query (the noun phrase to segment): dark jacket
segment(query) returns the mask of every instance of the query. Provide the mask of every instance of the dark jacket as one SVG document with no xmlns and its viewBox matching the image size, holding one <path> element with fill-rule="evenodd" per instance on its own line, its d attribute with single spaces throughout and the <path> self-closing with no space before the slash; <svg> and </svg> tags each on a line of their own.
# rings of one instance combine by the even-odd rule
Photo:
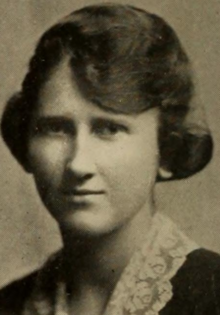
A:
<svg viewBox="0 0 220 315">
<path fill-rule="evenodd" d="M 173 287 L 173 297 L 159 314 L 162 315 L 220 315 L 220 255 L 204 249 L 198 249 L 189 254 L 186 261 L 173 278 L 171 282 Z M 22 308 L 26 300 L 32 292 L 33 284 L 36 279 L 38 272 L 32 274 L 7 286 L 0 291 L 0 315 L 22 315 Z M 52 272 L 49 278 L 47 290 L 52 291 L 54 286 L 54 278 Z"/>
</svg>

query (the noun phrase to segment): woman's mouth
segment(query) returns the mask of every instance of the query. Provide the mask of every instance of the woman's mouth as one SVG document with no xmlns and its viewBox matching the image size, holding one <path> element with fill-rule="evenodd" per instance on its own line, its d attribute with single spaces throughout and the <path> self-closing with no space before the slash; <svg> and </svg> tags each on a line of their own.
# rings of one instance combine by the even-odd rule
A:
<svg viewBox="0 0 220 315">
<path fill-rule="evenodd" d="M 64 190 L 63 193 L 64 196 L 66 201 L 77 206 L 78 205 L 80 206 L 92 204 L 97 200 L 97 198 L 105 194 L 106 193 L 102 190 L 98 190 L 80 189 L 67 189 L 69 190 Z"/>
<path fill-rule="evenodd" d="M 79 196 L 93 195 L 97 195 L 104 194 L 104 191 L 100 190 L 99 191 L 93 190 L 82 189 L 78 190 L 73 190 L 71 193 L 72 195 Z"/>
</svg>

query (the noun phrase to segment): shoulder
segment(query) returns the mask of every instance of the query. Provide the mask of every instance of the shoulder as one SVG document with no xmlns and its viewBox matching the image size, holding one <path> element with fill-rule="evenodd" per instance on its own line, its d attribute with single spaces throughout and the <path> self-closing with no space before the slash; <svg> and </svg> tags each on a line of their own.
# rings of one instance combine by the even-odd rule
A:
<svg viewBox="0 0 220 315">
<path fill-rule="evenodd" d="M 21 315 L 25 303 L 33 298 L 32 293 L 37 289 L 41 295 L 43 294 L 48 295 L 52 294 L 55 286 L 57 274 L 60 272 L 60 256 L 58 252 L 50 257 L 46 263 L 40 268 L 34 272 L 24 277 L 9 284 L 5 287 L 0 290 L 0 315 Z"/>
<path fill-rule="evenodd" d="M 35 272 L 23 278 L 13 282 L 9 284 L 5 287 L 0 290 L 0 315 L 4 315 L 19 314 L 26 299 L 29 295 L 32 289 L 35 277 L 36 279 L 36 272 Z"/>
<path fill-rule="evenodd" d="M 191 291 L 197 291 L 202 293 L 207 291 L 208 288 L 203 285 L 207 285 L 213 289 L 219 287 L 220 283 L 220 255 L 211 251 L 204 249 L 199 249 L 192 252 L 187 256 L 187 260 L 177 274 L 173 279 L 173 284 L 178 285 L 181 281 L 182 285 L 190 285 Z M 196 285 L 199 286 L 199 290 L 196 290 Z"/>
<path fill-rule="evenodd" d="M 187 279 L 198 282 L 205 281 L 203 282 L 209 281 L 214 278 L 212 277 L 220 274 L 220 255 L 211 251 L 204 249 L 197 249 L 192 252 L 187 256 L 187 260 L 179 271 L 174 282 L 183 277 L 185 278 L 187 275 Z"/>
<path fill-rule="evenodd" d="M 161 314 L 174 314 L 174 310 L 179 314 L 211 315 L 216 315 L 220 314 L 220 255 L 205 249 L 199 249 L 192 252 L 187 256 L 187 260 L 172 279 L 173 293 L 173 298 L 167 305 L 167 306 Z"/>
</svg>

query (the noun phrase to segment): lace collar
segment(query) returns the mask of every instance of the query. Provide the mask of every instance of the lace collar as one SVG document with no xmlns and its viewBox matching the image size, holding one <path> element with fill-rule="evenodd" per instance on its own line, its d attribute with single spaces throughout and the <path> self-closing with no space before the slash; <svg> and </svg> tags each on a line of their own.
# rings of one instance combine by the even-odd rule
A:
<svg viewBox="0 0 220 315">
<path fill-rule="evenodd" d="M 147 235 L 144 245 L 135 252 L 126 268 L 124 270 L 114 290 L 103 315 L 159 315 L 159 311 L 161 311 L 172 298 L 173 294 L 171 280 L 184 263 L 188 254 L 199 247 L 196 244 L 187 238 L 176 226 L 172 221 L 165 216 L 157 213 L 154 217 L 151 228 Z M 66 292 L 65 284 L 59 279 L 58 270 L 59 258 L 55 257 L 45 267 L 37 279 L 36 284 L 30 299 L 26 303 L 23 315 L 68 315 L 68 305 L 65 292 Z M 46 269 L 51 271 L 54 286 L 50 284 L 53 289 L 48 292 L 48 284 L 45 289 L 45 284 L 48 280 L 48 272 L 45 280 Z"/>
</svg>

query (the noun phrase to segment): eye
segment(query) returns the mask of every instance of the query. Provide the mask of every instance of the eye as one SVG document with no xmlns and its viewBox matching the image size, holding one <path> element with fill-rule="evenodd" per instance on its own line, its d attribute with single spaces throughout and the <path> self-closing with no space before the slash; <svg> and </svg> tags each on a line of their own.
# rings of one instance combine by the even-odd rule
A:
<svg viewBox="0 0 220 315">
<path fill-rule="evenodd" d="M 65 132 L 64 128 L 59 124 L 51 123 L 49 124 L 37 125 L 35 128 L 35 132 L 38 134 L 45 135 L 62 134 L 66 133 Z"/>
<path fill-rule="evenodd" d="M 105 138 L 110 138 L 114 137 L 119 134 L 123 132 L 127 132 L 128 131 L 127 127 L 117 123 L 110 121 L 99 121 L 94 125 L 93 130 L 93 132 L 99 136 Z"/>
<path fill-rule="evenodd" d="M 34 128 L 34 134 L 44 136 L 56 136 L 71 135 L 74 133 L 74 129 L 72 125 L 72 124 L 67 121 L 53 120 L 43 120 L 38 122 Z"/>
</svg>

